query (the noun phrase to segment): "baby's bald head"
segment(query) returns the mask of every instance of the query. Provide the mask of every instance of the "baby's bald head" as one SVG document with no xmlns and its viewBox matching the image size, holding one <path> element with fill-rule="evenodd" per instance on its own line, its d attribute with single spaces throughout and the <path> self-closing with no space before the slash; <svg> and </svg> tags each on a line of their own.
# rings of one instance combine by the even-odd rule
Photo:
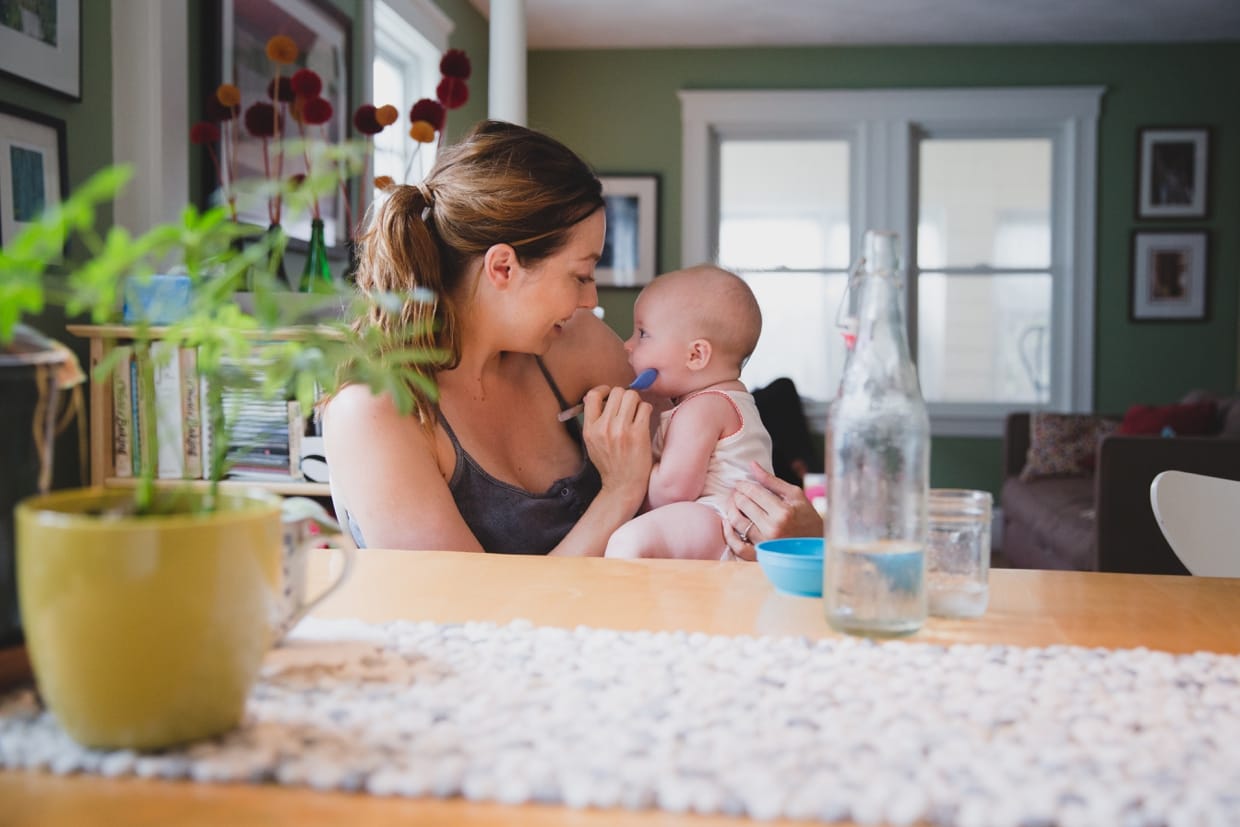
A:
<svg viewBox="0 0 1240 827">
<path fill-rule="evenodd" d="M 674 305 L 682 315 L 686 334 L 694 338 L 700 337 L 709 340 L 721 357 L 734 362 L 738 368 L 752 354 L 761 333 L 762 321 L 760 308 L 749 286 L 738 276 L 714 265 L 702 264 L 658 276 L 644 291 L 650 299 Z"/>
</svg>

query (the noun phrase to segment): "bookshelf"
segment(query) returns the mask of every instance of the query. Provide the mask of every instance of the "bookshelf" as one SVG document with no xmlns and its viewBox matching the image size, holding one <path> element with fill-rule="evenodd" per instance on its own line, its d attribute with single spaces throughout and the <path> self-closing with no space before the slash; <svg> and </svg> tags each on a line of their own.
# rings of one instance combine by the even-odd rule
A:
<svg viewBox="0 0 1240 827">
<path fill-rule="evenodd" d="M 89 454 L 91 485 L 115 487 L 134 486 L 135 479 L 117 476 L 114 468 L 112 377 L 95 379 L 95 367 L 116 347 L 132 340 L 135 330 L 132 326 L 116 324 L 108 325 L 71 324 L 66 327 L 70 333 L 89 342 Z M 329 484 L 292 480 L 286 481 L 246 480 L 225 480 L 220 483 L 223 488 L 260 488 L 282 495 L 325 497 L 330 495 Z M 207 481 L 163 479 L 155 481 L 162 486 L 206 487 Z M 295 339 L 298 334 L 296 327 L 263 333 L 264 339 Z M 160 328 L 151 328 L 152 338 L 159 338 Z"/>
</svg>

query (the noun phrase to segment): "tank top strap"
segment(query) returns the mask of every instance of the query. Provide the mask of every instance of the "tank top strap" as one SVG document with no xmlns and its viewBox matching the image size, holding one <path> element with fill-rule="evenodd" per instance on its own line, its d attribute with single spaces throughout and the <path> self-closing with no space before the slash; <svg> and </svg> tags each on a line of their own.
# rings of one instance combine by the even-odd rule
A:
<svg viewBox="0 0 1240 827">
<path fill-rule="evenodd" d="M 536 356 L 535 360 L 544 378 L 557 400 L 561 411 L 565 410 L 570 407 L 550 372 L 543 362 L 541 358 Z M 457 437 L 440 407 L 436 405 L 437 420 L 443 427 L 451 443 L 458 458 L 465 453 Z M 579 445 L 583 444 L 583 435 L 579 423 L 575 417 L 563 423 L 570 434 Z"/>
<path fill-rule="evenodd" d="M 538 366 L 559 404 L 561 411 L 568 409 L 571 405 L 564 397 L 553 377 L 540 356 L 536 356 L 535 359 Z"/>
<path fill-rule="evenodd" d="M 564 397 L 552 375 L 540 356 L 536 356 L 535 360 L 547 383 L 557 399 L 561 412 L 572 406 Z M 583 445 L 583 434 L 576 416 L 564 422 L 566 428 L 578 445 Z"/>
</svg>

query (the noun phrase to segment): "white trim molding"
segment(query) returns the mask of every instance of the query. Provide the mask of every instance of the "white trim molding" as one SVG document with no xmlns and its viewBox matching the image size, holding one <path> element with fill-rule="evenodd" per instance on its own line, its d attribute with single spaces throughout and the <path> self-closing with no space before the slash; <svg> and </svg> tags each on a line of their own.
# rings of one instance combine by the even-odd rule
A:
<svg viewBox="0 0 1240 827">
<path fill-rule="evenodd" d="M 137 235 L 161 223 L 179 219 L 189 199 L 189 152 L 188 67 L 184 52 L 188 36 L 188 0 L 129 0 L 111 3 L 113 122 L 113 162 L 133 165 L 134 175 L 129 187 L 114 202 L 114 222 Z"/>
<path fill-rule="evenodd" d="M 803 91 L 681 91 L 682 125 L 682 263 L 715 260 L 717 248 L 719 144 L 722 140 L 752 137 L 777 138 L 791 135 L 844 138 L 851 144 L 851 260 L 855 260 L 865 228 L 894 228 L 904 241 L 904 261 L 914 262 L 916 230 L 916 145 L 921 136 L 938 134 L 1035 135 L 1047 137 L 1053 143 L 1052 190 L 1052 322 L 1050 410 L 1089 411 L 1093 404 L 1097 127 L 1104 87 L 973 88 Z M 961 405 L 931 404 L 931 416 L 935 435 L 995 436 L 1001 433 L 1004 414 L 1013 406 L 993 404 Z M 915 295 L 910 292 L 909 316 L 916 316 Z"/>
</svg>

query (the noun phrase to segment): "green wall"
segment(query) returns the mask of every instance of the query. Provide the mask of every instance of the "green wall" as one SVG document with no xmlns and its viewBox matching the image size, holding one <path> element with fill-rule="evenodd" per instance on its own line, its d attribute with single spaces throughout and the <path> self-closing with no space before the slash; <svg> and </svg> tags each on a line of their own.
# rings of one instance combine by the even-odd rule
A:
<svg viewBox="0 0 1240 827">
<path fill-rule="evenodd" d="M 536 51 L 529 57 L 530 123 L 559 137 L 586 157 L 600 172 L 655 172 L 661 175 L 660 269 L 680 266 L 681 115 L 677 92 L 683 89 L 844 89 L 1003 86 L 1100 85 L 1106 87 L 1099 129 L 1099 154 L 1095 368 L 1095 409 L 1122 412 L 1129 404 L 1173 402 L 1193 387 L 1227 392 L 1236 388 L 1240 197 L 1240 106 L 1235 105 L 1234 80 L 1240 76 L 1240 42 L 1184 45 L 939 47 L 834 47 L 830 48 Z M 1134 229 L 1194 228 L 1210 230 L 1210 319 L 1203 323 L 1133 323 L 1128 320 L 1131 234 Z M 1204 222 L 1136 222 L 1134 212 L 1137 128 L 1152 125 L 1211 126 L 1210 215 Z M 1001 442 L 996 439 L 939 439 L 933 442 L 932 483 L 997 489 L 1001 481 Z M 608 321 L 627 336 L 635 290 L 603 289 L 600 298 Z"/>
<path fill-rule="evenodd" d="M 83 181 L 92 173 L 112 160 L 111 83 L 112 79 L 110 31 L 111 27 L 111 0 L 90 0 L 82 4 L 81 29 L 84 34 L 81 51 L 81 102 L 75 102 L 41 87 L 31 85 L 7 75 L 0 75 L 0 101 L 65 120 L 68 157 L 66 179 L 70 189 Z M 93 32 L 103 33 L 103 37 L 90 37 Z"/>
</svg>

